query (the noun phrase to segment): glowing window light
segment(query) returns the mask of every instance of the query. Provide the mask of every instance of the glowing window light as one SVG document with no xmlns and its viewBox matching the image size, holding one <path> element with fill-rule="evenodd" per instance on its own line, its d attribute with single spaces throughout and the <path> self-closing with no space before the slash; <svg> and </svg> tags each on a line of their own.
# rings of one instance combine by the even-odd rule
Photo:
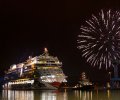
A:
<svg viewBox="0 0 120 100">
<path fill-rule="evenodd" d="M 11 69 L 16 69 L 17 66 L 14 64 Z"/>
</svg>

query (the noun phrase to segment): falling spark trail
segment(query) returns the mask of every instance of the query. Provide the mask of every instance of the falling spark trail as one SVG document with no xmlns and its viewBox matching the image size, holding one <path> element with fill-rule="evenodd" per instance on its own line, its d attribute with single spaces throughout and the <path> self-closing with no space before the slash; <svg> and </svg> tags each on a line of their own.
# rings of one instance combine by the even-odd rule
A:
<svg viewBox="0 0 120 100">
<path fill-rule="evenodd" d="M 120 12 L 118 11 L 114 11 L 110 10 L 106 11 L 102 10 L 96 15 L 92 14 L 92 15 L 91 19 L 85 21 L 85 24 L 80 27 L 80 31 L 81 31 L 79 35 L 78 36 L 78 47 L 82 52 L 82 56 L 86 58 L 87 62 L 88 62 L 92 65 L 90 66 L 99 66 L 99 68 L 104 67 L 108 68 L 109 67 L 113 66 L 113 61 L 117 59 L 120 59 Z"/>
</svg>

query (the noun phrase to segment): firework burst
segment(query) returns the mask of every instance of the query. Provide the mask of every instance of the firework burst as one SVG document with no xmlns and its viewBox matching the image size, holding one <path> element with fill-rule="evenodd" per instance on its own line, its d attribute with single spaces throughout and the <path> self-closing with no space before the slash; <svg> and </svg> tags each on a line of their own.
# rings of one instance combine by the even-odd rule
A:
<svg viewBox="0 0 120 100">
<path fill-rule="evenodd" d="M 79 46 L 78 47 L 82 52 L 82 56 L 86 58 L 87 62 L 88 62 L 92 65 L 90 66 L 99 66 L 99 68 L 103 67 L 103 66 L 107 68 L 111 66 L 113 66 L 113 62 L 114 60 L 118 60 L 120 57 L 120 12 L 118 11 L 114 11 L 110 10 L 106 11 L 101 10 L 99 14 L 98 12 L 98 15 L 92 15 L 91 19 L 87 20 L 85 23 L 85 25 L 80 27 L 80 31 L 81 31 L 79 35 L 78 36 L 78 42 Z"/>
</svg>

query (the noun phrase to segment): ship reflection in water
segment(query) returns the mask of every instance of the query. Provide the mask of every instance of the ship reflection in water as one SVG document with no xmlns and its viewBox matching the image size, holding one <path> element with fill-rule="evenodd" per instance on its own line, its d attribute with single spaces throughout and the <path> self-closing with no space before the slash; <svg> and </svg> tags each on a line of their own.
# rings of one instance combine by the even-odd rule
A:
<svg viewBox="0 0 120 100">
<path fill-rule="evenodd" d="M 14 90 L 16 91 L 12 90 L 3 90 L 2 93 L 2 97 L 0 97 L 0 100 L 68 100 L 67 97 L 67 96 L 66 92 L 61 92 L 49 90 L 51 91 L 48 90 L 46 91 L 38 91 L 40 90 L 32 91 L 20 91 Z"/>
<path fill-rule="evenodd" d="M 77 97 L 77 100 L 92 100 L 92 91 L 75 91 L 75 97 Z"/>
<path fill-rule="evenodd" d="M 37 90 L 31 91 L 33 90 L 26 91 L 8 90 L 4 90 L 0 92 L 0 100 L 119 100 L 120 97 L 119 92 L 120 94 L 120 90 L 99 90 L 87 91 L 83 91 L 77 90 L 73 91 L 69 90 L 68 92 L 68 90 L 60 91 L 43 91 Z"/>
</svg>

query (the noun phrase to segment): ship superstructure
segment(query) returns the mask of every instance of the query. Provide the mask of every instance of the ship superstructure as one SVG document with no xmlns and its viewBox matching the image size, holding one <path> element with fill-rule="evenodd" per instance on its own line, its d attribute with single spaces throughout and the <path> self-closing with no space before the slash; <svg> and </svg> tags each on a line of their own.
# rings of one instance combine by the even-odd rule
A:
<svg viewBox="0 0 120 100">
<path fill-rule="evenodd" d="M 72 88 L 77 90 L 81 89 L 79 90 L 84 90 L 93 89 L 94 87 L 93 83 L 89 81 L 90 80 L 86 77 L 86 73 L 84 72 L 82 72 L 79 83 Z"/>
<path fill-rule="evenodd" d="M 43 54 L 39 56 L 33 57 L 30 56 L 28 60 L 22 63 L 12 65 L 6 74 L 4 78 L 4 79 L 6 82 L 3 86 L 4 90 L 5 88 L 16 89 L 22 89 L 26 88 L 31 89 L 58 89 L 61 83 L 66 82 L 67 82 L 65 74 L 63 73 L 62 66 L 62 62 L 59 61 L 57 57 L 51 56 L 49 54 L 47 49 L 46 47 Z"/>
</svg>

